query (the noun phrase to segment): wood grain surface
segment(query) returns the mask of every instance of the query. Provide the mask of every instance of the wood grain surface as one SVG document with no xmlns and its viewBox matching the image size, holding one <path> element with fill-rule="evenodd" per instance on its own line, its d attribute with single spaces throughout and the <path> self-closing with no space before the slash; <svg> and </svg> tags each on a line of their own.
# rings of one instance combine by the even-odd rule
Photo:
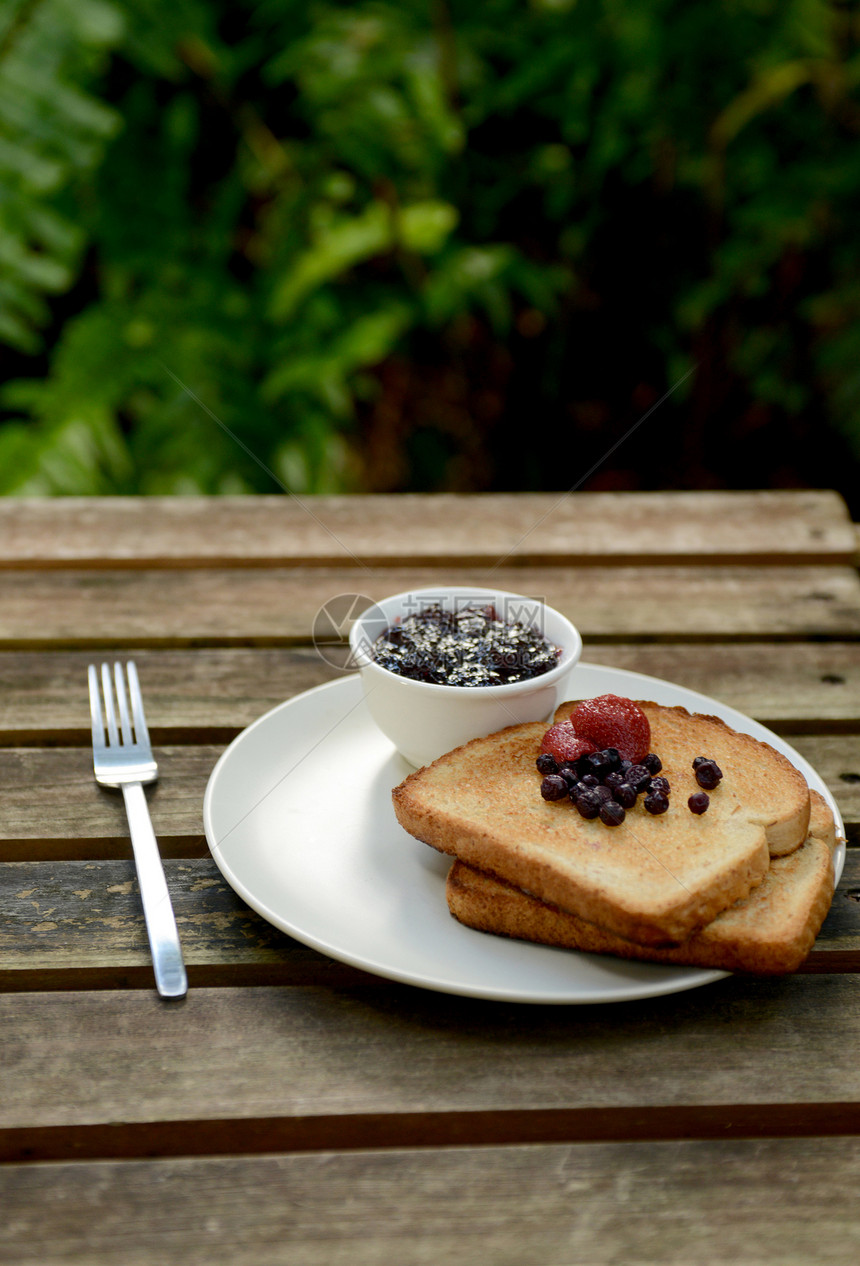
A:
<svg viewBox="0 0 860 1266">
<path fill-rule="evenodd" d="M 582 660 L 670 680 L 721 701 L 781 732 L 824 730 L 831 733 L 860 730 L 860 642 L 827 641 L 802 642 L 648 643 L 607 643 L 587 648 Z M 149 728 L 154 740 L 163 743 L 189 742 L 226 743 L 248 724 L 289 697 L 341 675 L 310 647 L 152 649 L 130 646 L 125 654 L 135 659 L 145 692 Z M 100 657 L 89 650 L 44 652 L 0 650 L 0 746 L 86 744 L 90 737 L 85 685 L 87 665 Z"/>
<path fill-rule="evenodd" d="M 845 1263 L 856 1259 L 860 1228 L 854 1195 L 860 1175 L 860 610 L 857 529 L 833 492 L 448 496 L 444 497 L 0 500 L 0 1259 L 4 1264 L 279 1263 L 301 1266 L 502 1262 L 513 1266 Z M 785 735 L 832 789 L 845 819 L 849 856 L 829 914 L 804 968 L 790 978 L 728 977 L 698 990 L 612 1006 L 524 1006 L 458 998 L 387 982 L 297 943 L 251 911 L 218 872 L 203 835 L 202 796 L 223 746 L 264 711 L 339 674 L 313 647 L 313 617 L 337 593 L 382 595 L 438 581 L 495 586 L 544 597 L 581 627 L 586 660 L 669 680 L 725 702 Z M 88 662 L 135 655 L 162 776 L 148 794 L 192 985 L 181 1004 L 157 999 L 121 799 L 93 783 L 85 677 Z"/>
<path fill-rule="evenodd" d="M 56 1266 L 76 1261 L 114 1266 L 147 1266 L 155 1259 L 169 1266 L 228 1266 L 251 1261 L 260 1266 L 375 1266 L 386 1260 L 401 1266 L 434 1266 L 442 1260 L 478 1266 L 490 1261 L 501 1266 L 691 1266 L 758 1266 L 765 1261 L 787 1266 L 842 1266 L 854 1260 L 860 1223 L 852 1204 L 833 1202 L 834 1176 L 849 1190 L 860 1182 L 860 1144 L 855 1137 L 534 1145 L 335 1154 L 197 1158 L 6 1167 L 0 1174 L 0 1189 L 15 1209 L 15 1218 L 0 1220 L 0 1254 L 4 1261 Z"/>
<path fill-rule="evenodd" d="M 0 859 L 11 861 L 45 857 L 78 859 L 128 855 L 128 834 L 121 797 L 94 784 L 90 748 L 0 748 L 0 784 L 4 789 L 0 802 Z M 158 782 L 146 791 L 152 818 L 163 851 L 168 856 L 201 856 L 206 850 L 203 833 L 202 802 L 206 784 L 222 748 L 218 746 L 198 745 L 155 748 L 160 774 Z M 791 735 L 791 743 L 821 775 L 837 799 L 852 843 L 860 826 L 860 734 L 823 735 Z M 398 829 L 392 815 L 392 829 Z"/>
<path fill-rule="evenodd" d="M 344 497 L 200 497 L 0 499 L 0 553 L 3 567 L 132 566 L 262 566 L 363 563 L 369 566 L 409 563 L 460 567 L 465 564 L 551 561 L 639 562 L 683 559 L 851 563 L 857 553 L 854 529 L 841 498 L 829 491 L 777 492 L 653 493 L 430 494 Z"/>
<path fill-rule="evenodd" d="M 15 993 L 0 995 L 0 1014 L 5 1036 L 4 1095 L 0 1107 L 0 1157 L 8 1161 L 89 1156 L 202 1153 L 478 1143 L 682 1137 L 686 1131 L 716 1137 L 753 1132 L 774 1135 L 860 1133 L 860 1073 L 854 1053 L 860 1034 L 860 986 L 855 975 L 825 974 L 764 981 L 731 977 L 692 992 L 616 1007 L 526 1007 L 455 998 L 401 986 L 197 988 L 183 1002 L 167 1007 L 145 990 Z M 743 1044 L 724 1042 L 726 1030 L 744 1035 Z"/>
<path fill-rule="evenodd" d="M 132 861 L 113 860 L 67 861 L 60 867 L 46 862 L 12 862 L 0 867 L 0 988 L 11 990 L 81 987 L 81 983 L 113 988 L 132 984 L 151 989 L 150 956 L 140 911 L 139 892 Z M 237 979 L 237 968 L 253 972 L 253 982 L 298 985 L 326 983 L 369 984 L 373 978 L 358 970 L 344 967 L 292 939 L 251 910 L 224 880 L 211 857 L 166 860 L 165 870 L 192 984 L 208 986 Z M 851 849 L 829 913 L 804 971 L 860 971 L 860 849 Z M 445 901 L 440 884 L 439 902 Z"/>
<path fill-rule="evenodd" d="M 415 568 L 362 572 L 355 568 L 264 569 L 126 570 L 0 571 L 0 641 L 7 649 L 151 646 L 281 646 L 310 642 L 315 617 L 324 604 L 344 594 L 365 596 L 368 602 L 409 589 L 451 583 L 451 569 Z M 572 619 L 587 641 L 646 639 L 683 640 L 820 638 L 855 639 L 860 635 L 860 579 L 851 567 L 805 565 L 794 567 L 616 567 L 599 574 L 581 567 L 482 570 L 468 567 L 456 573 L 457 584 L 496 588 L 540 598 Z"/>
<path fill-rule="evenodd" d="M 371 988 L 337 990 L 279 987 L 198 989 L 170 1008 L 143 990 L 0 995 L 0 1017 L 7 1038 L 0 1128 L 169 1120 L 323 1116 L 337 1119 L 348 1135 L 353 1114 L 551 1109 L 571 1113 L 588 1109 L 683 1105 L 783 1104 L 787 1117 L 795 1105 L 860 1100 L 860 1069 L 855 1055 L 860 1033 L 860 983 L 854 975 L 797 975 L 772 982 L 731 977 L 691 992 L 607 1009 L 603 1006 L 541 1007 L 475 1001 L 381 982 Z M 728 1023 L 745 1033 L 744 1050 L 734 1049 L 719 1039 Z M 835 1049 L 833 1031 L 845 1039 Z"/>
</svg>

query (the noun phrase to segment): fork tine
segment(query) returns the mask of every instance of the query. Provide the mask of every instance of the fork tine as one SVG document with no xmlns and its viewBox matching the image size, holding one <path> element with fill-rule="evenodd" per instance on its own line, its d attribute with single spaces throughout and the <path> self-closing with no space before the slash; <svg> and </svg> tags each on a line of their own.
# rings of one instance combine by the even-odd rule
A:
<svg viewBox="0 0 860 1266">
<path fill-rule="evenodd" d="M 116 719 L 109 666 L 106 662 L 101 664 L 101 677 L 109 744 L 113 746 L 119 746 L 119 737 Z"/>
<path fill-rule="evenodd" d="M 149 735 L 145 719 L 141 690 L 134 660 L 127 663 L 127 672 L 136 739 L 137 742 L 150 746 Z"/>
<path fill-rule="evenodd" d="M 92 743 L 95 750 L 103 747 L 105 743 L 105 735 L 104 724 L 101 706 L 98 677 L 95 665 L 88 665 L 88 675 L 91 715 Z"/>
<path fill-rule="evenodd" d="M 116 695 L 119 712 L 120 725 L 123 743 L 130 746 L 133 742 L 126 694 L 125 679 L 122 663 L 114 662 L 114 676 Z"/>
</svg>

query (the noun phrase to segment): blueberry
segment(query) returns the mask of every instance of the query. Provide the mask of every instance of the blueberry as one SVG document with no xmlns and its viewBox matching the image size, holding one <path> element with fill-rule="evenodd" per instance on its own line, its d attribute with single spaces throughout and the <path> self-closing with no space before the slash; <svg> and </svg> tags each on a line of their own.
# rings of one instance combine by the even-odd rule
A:
<svg viewBox="0 0 860 1266">
<path fill-rule="evenodd" d="M 700 765 L 710 758 L 700 755 L 695 758 L 692 763 L 692 769 L 697 770 Z"/>
<path fill-rule="evenodd" d="M 642 758 L 641 764 L 653 775 L 659 773 L 662 768 L 662 762 L 659 756 L 652 752 Z"/>
<path fill-rule="evenodd" d="M 637 764 L 632 766 L 627 772 L 625 776 L 628 783 L 638 792 L 645 790 L 650 786 L 650 780 L 651 776 L 645 766 L 641 764 Z"/>
<path fill-rule="evenodd" d="M 589 758 L 590 758 L 591 753 L 587 753 L 576 760 L 575 764 L 576 770 L 580 777 L 581 778 L 592 772 Z"/>
<path fill-rule="evenodd" d="M 600 785 L 600 779 L 595 774 L 588 772 L 581 777 L 581 781 L 585 786 L 593 788 Z"/>
<path fill-rule="evenodd" d="M 542 797 L 548 801 L 556 801 L 568 796 L 568 785 L 566 780 L 563 776 L 556 774 L 551 774 L 544 777 L 540 788 Z"/>
<path fill-rule="evenodd" d="M 616 770 L 607 774 L 604 779 L 604 785 L 614 790 L 623 783 L 625 782 L 625 777 L 620 771 Z"/>
<path fill-rule="evenodd" d="M 602 753 L 598 752 L 593 752 L 586 755 L 583 759 L 586 763 L 589 772 L 594 775 L 600 780 L 605 772 L 609 772 L 605 768 Z"/>
<path fill-rule="evenodd" d="M 694 814 L 701 815 L 707 811 L 709 804 L 709 796 L 703 792 L 699 792 L 690 796 L 688 800 L 688 807 Z"/>
<path fill-rule="evenodd" d="M 536 766 L 539 772 L 545 775 L 554 774 L 558 773 L 559 767 L 554 757 L 548 753 L 542 753 L 537 757 Z"/>
<path fill-rule="evenodd" d="M 616 801 L 611 799 L 604 802 L 599 809 L 599 816 L 601 821 L 608 826 L 618 826 L 624 821 L 626 814 L 624 808 Z"/>
<path fill-rule="evenodd" d="M 658 791 L 668 796 L 671 789 L 668 779 L 662 776 L 652 777 L 651 784 L 651 791 Z"/>
<path fill-rule="evenodd" d="M 658 815 L 666 812 L 669 807 L 669 799 L 665 794 L 659 791 L 651 791 L 645 798 L 643 802 L 645 808 L 651 815 Z"/>
<path fill-rule="evenodd" d="M 722 773 L 716 763 L 710 760 L 706 760 L 696 768 L 695 775 L 698 784 L 706 790 L 712 790 L 717 787 L 722 777 Z"/>
<path fill-rule="evenodd" d="M 635 804 L 637 799 L 637 792 L 629 783 L 623 782 L 615 788 L 613 794 L 614 798 L 623 808 L 628 809 L 632 808 Z"/>
<path fill-rule="evenodd" d="M 634 762 L 627 759 L 623 759 L 620 763 L 619 768 L 620 772 L 627 773 L 632 767 Z"/>
<path fill-rule="evenodd" d="M 582 817 L 586 819 L 594 819 L 598 817 L 601 807 L 601 802 L 592 789 L 587 789 L 584 793 L 579 796 L 575 802 L 577 810 Z"/>
<path fill-rule="evenodd" d="M 594 794 L 602 803 L 606 803 L 613 799 L 613 793 L 610 788 L 604 785 L 600 785 L 592 789 Z"/>
<path fill-rule="evenodd" d="M 618 770 L 621 762 L 620 754 L 616 748 L 607 748 L 600 752 L 604 765 L 609 772 Z"/>
</svg>

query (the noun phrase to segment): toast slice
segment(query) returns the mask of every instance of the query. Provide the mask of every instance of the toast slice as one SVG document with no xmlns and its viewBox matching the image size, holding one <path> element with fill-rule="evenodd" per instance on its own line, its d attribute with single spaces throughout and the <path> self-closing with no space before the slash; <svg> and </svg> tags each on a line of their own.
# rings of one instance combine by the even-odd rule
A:
<svg viewBox="0 0 860 1266">
<path fill-rule="evenodd" d="M 672 799 L 680 803 L 699 790 L 692 768 L 692 757 L 686 759 L 691 739 L 700 746 L 692 756 L 703 754 L 716 760 L 726 774 L 730 770 L 736 790 L 741 783 L 745 815 L 764 828 L 771 857 L 783 856 L 797 849 L 806 839 L 810 809 L 809 790 L 802 774 L 783 756 L 768 744 L 733 730 L 719 718 L 689 713 L 681 707 L 667 708 L 651 703 L 641 703 L 642 708 L 652 725 L 652 747 L 661 757 L 664 767 L 661 773 L 668 777 L 673 790 Z M 718 803 L 720 790 L 712 793 L 708 817 Z M 656 719 L 658 733 L 653 733 Z"/>
<path fill-rule="evenodd" d="M 679 946 L 662 950 L 636 945 L 532 897 L 495 878 L 456 861 L 449 872 L 446 891 L 450 912 L 462 923 L 482 931 L 566 948 L 662 963 L 691 965 L 760 974 L 792 972 L 806 959 L 829 908 L 834 890 L 833 852 L 836 844 L 834 818 L 824 798 L 812 791 L 808 839 L 792 854 L 774 859 L 764 880 L 745 898 L 721 914 Z"/>
<path fill-rule="evenodd" d="M 800 773 L 772 747 L 730 729 L 717 719 L 651 703 L 639 703 L 651 724 L 651 749 L 659 754 L 673 790 L 670 811 L 656 818 L 645 811 L 640 800 L 618 828 L 582 819 L 568 801 L 546 802 L 540 796 L 535 760 L 546 725 L 540 722 L 514 726 L 466 744 L 407 777 L 392 793 L 396 817 L 410 834 L 436 848 L 628 940 L 657 947 L 680 943 L 751 891 L 767 875 L 772 847 L 783 853 L 800 846 L 806 838 L 809 815 L 809 791 Z M 725 775 L 707 813 L 698 818 L 687 809 L 687 796 L 698 790 L 691 763 L 699 753 L 716 758 Z M 569 716 L 573 703 L 558 708 L 556 717 Z"/>
</svg>

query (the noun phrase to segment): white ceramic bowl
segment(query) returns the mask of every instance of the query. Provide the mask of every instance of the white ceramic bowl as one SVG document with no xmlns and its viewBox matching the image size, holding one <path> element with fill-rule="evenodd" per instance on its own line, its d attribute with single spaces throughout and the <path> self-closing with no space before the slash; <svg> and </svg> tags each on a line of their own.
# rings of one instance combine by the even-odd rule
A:
<svg viewBox="0 0 860 1266">
<path fill-rule="evenodd" d="M 568 679 L 580 656 L 583 642 L 577 628 L 559 612 L 538 600 L 506 591 L 466 586 L 449 586 L 412 590 L 389 597 L 371 606 L 350 628 L 351 660 L 360 670 L 366 705 L 376 724 L 413 766 L 425 765 L 468 740 L 517 723 L 548 719 L 565 696 Z M 505 622 L 520 621 L 540 632 L 562 651 L 557 667 L 530 680 L 497 686 L 463 687 L 421 682 L 395 674 L 373 662 L 370 649 L 377 637 L 396 621 L 436 603 L 448 610 L 492 603 Z"/>
</svg>

